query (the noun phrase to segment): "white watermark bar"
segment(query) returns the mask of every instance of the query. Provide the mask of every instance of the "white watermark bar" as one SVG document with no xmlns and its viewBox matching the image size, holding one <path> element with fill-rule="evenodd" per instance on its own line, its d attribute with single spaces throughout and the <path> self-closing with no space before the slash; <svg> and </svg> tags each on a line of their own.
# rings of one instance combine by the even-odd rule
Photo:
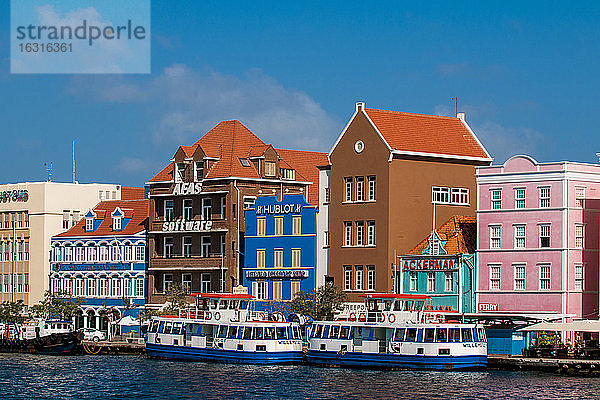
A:
<svg viewBox="0 0 600 400">
<path fill-rule="evenodd" d="M 11 0 L 11 73 L 67 73 L 71 74 L 114 73 L 150 73 L 151 60 L 150 31 L 150 0 Z"/>
</svg>

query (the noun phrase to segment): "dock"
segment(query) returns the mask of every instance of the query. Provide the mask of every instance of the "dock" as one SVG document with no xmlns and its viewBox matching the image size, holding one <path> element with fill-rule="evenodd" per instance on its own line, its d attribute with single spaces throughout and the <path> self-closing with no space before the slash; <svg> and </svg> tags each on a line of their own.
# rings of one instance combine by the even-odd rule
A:
<svg viewBox="0 0 600 400">
<path fill-rule="evenodd" d="M 82 349 L 82 354 L 99 355 L 116 355 L 139 354 L 145 354 L 145 344 L 136 342 L 101 342 L 83 341 L 81 345 Z"/>
<path fill-rule="evenodd" d="M 547 358 L 532 358 L 517 356 L 490 355 L 488 358 L 488 369 L 520 371 L 540 371 L 571 375 L 594 376 L 600 376 L 600 360 L 594 359 L 577 359 L 571 358 L 567 359 Z"/>
</svg>

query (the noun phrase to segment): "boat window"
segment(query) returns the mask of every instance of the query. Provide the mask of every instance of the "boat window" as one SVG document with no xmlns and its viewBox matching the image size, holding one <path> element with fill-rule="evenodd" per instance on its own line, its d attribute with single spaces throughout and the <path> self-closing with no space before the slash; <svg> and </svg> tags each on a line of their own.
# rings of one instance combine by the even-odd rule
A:
<svg viewBox="0 0 600 400">
<path fill-rule="evenodd" d="M 163 333 L 164 331 L 164 325 L 165 325 L 164 321 L 161 321 L 159 326 L 158 333 Z"/>
<path fill-rule="evenodd" d="M 321 338 L 328 338 L 328 334 L 330 327 L 331 326 L 325 325 L 324 325 Z"/>
<path fill-rule="evenodd" d="M 447 328 L 436 328 L 436 342 L 447 342 L 448 340 L 447 332 Z"/>
<path fill-rule="evenodd" d="M 267 327 L 265 328 L 264 329 L 264 338 L 267 339 L 275 339 L 275 332 L 273 327 Z"/>
<path fill-rule="evenodd" d="M 339 336 L 339 332 L 340 328 L 341 327 L 333 325 L 335 326 L 331 326 L 329 334 L 329 338 L 338 338 Z"/>
<path fill-rule="evenodd" d="M 238 306 L 239 301 L 237 300 L 231 300 L 229 304 L 229 308 L 231 309 L 235 309 L 239 307 Z"/>
<path fill-rule="evenodd" d="M 405 333 L 405 328 L 396 328 L 395 331 L 394 336 L 394 340 L 397 341 L 403 341 Z"/>
<path fill-rule="evenodd" d="M 465 342 L 471 342 L 473 341 L 473 337 L 472 330 L 469 328 L 463 328 L 461 329 L 462 337 L 462 341 Z"/>
<path fill-rule="evenodd" d="M 401 300 L 395 300 L 394 305 L 394 311 L 402 311 L 403 309 L 403 301 Z"/>
<path fill-rule="evenodd" d="M 485 330 L 485 329 L 480 327 L 478 328 L 477 329 L 478 337 L 478 341 L 484 342 L 486 341 Z"/>
<path fill-rule="evenodd" d="M 216 309 L 219 301 L 218 299 L 213 299 L 211 300 L 210 301 L 210 307 L 208 308 Z"/>
<path fill-rule="evenodd" d="M 340 338 L 343 339 L 350 339 L 350 327 L 348 326 L 342 326 L 340 332 Z"/>
<path fill-rule="evenodd" d="M 170 334 L 171 332 L 172 327 L 172 323 L 173 322 L 169 321 L 165 323 L 165 326 L 163 332 L 166 334 Z"/>
<path fill-rule="evenodd" d="M 383 304 L 383 310 L 381 310 L 381 306 L 379 311 L 391 311 L 391 307 L 392 307 L 393 300 L 384 300 Z"/>
<path fill-rule="evenodd" d="M 159 328 L 160 321 L 156 320 L 152 322 L 152 325 L 150 329 L 150 332 L 155 333 L 158 331 L 158 326 Z"/>
<path fill-rule="evenodd" d="M 293 339 L 300 339 L 302 338 L 301 333 L 299 327 L 293 327 L 292 330 Z"/>
<path fill-rule="evenodd" d="M 219 306 L 219 309 L 227 309 L 228 307 L 228 300 L 221 299 Z"/>
<path fill-rule="evenodd" d="M 315 326 L 313 337 L 318 338 L 320 338 L 322 334 L 323 329 L 323 325 L 319 325 L 321 324 Z"/>
<path fill-rule="evenodd" d="M 220 326 L 219 325 L 218 333 L 217 337 L 221 338 L 225 338 L 227 335 L 227 331 L 228 327 L 224 325 Z"/>
<path fill-rule="evenodd" d="M 404 302 L 404 311 L 411 311 L 413 307 L 413 301 L 412 301 L 409 300 Z"/>
<path fill-rule="evenodd" d="M 244 300 L 242 300 L 241 302 L 240 300 L 239 308 L 243 310 L 247 309 L 248 307 L 248 303 L 249 305 L 248 301 Z"/>
<path fill-rule="evenodd" d="M 237 338 L 238 332 L 238 327 L 236 326 L 231 326 L 229 327 L 228 338 L 233 339 Z"/>
<path fill-rule="evenodd" d="M 425 328 L 425 331 L 424 342 L 433 342 L 434 340 L 434 328 Z"/>
<path fill-rule="evenodd" d="M 254 327 L 253 330 L 253 339 L 262 340 L 264 337 L 263 327 Z"/>
<path fill-rule="evenodd" d="M 418 301 L 416 302 L 415 303 L 415 310 L 422 310 L 423 308 L 424 302 L 422 301 Z"/>
<path fill-rule="evenodd" d="M 176 322 L 174 323 L 173 324 L 172 333 L 175 334 L 181 334 L 182 323 L 180 322 Z"/>
<path fill-rule="evenodd" d="M 452 342 L 460 342 L 460 329 L 458 328 L 450 328 L 449 331 L 449 341 Z"/>
<path fill-rule="evenodd" d="M 415 342 L 417 338 L 417 329 L 415 328 L 407 328 L 406 331 L 406 337 L 405 341 L 410 342 Z"/>
<path fill-rule="evenodd" d="M 247 340 L 251 339 L 252 335 L 252 328 L 250 327 L 245 327 L 244 330 L 243 335 L 243 339 L 247 339 Z"/>
<path fill-rule="evenodd" d="M 287 331 L 286 327 L 280 327 L 276 328 L 277 339 L 288 339 Z M 313 326 L 313 330 L 314 332 L 314 328 Z"/>
</svg>

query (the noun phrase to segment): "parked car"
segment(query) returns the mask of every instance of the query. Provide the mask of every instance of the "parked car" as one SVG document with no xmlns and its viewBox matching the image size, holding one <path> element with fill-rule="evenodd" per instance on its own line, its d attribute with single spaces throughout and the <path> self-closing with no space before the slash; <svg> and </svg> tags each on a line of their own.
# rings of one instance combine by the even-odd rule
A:
<svg viewBox="0 0 600 400">
<path fill-rule="evenodd" d="M 84 333 L 84 340 L 92 341 L 97 342 L 106 340 L 106 334 L 103 332 L 94 328 L 83 328 L 79 330 Z"/>
</svg>

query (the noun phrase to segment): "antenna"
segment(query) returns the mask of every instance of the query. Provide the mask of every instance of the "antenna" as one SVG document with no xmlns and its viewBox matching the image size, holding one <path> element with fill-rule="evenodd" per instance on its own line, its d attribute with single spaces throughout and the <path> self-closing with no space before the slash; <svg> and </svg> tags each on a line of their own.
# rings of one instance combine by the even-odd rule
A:
<svg viewBox="0 0 600 400">
<path fill-rule="evenodd" d="M 72 183 L 77 183 L 76 178 L 76 173 L 75 154 L 75 140 L 73 140 L 72 155 Z"/>
<path fill-rule="evenodd" d="M 457 96 L 455 97 L 451 97 L 450 100 L 455 102 L 455 117 L 458 113 L 458 98 Z"/>
<path fill-rule="evenodd" d="M 45 168 L 48 175 L 47 180 L 47 182 L 51 182 L 52 176 L 52 174 L 53 162 L 50 162 L 50 164 L 46 163 L 44 163 Z"/>
</svg>

